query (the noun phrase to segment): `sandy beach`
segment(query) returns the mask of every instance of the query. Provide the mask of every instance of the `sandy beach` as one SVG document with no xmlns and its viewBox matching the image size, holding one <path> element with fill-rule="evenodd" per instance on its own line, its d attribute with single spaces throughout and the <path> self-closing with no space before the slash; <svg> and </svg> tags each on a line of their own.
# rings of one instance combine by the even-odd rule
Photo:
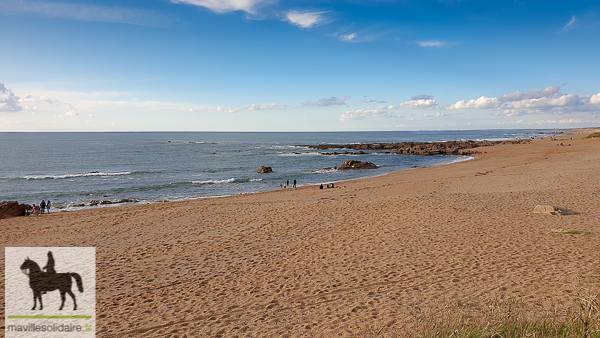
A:
<svg viewBox="0 0 600 338">
<path fill-rule="evenodd" d="M 418 332 L 429 315 L 434 321 L 452 313 L 466 312 L 474 320 L 501 302 L 513 301 L 531 314 L 568 313 L 575 305 L 576 293 L 600 281 L 600 139 L 585 139 L 593 130 L 576 130 L 572 135 L 539 138 L 525 144 L 510 144 L 481 148 L 475 159 L 443 166 L 402 171 L 378 177 L 344 182 L 331 189 L 318 190 L 318 185 L 222 198 L 85 210 L 0 220 L 0 241 L 6 247 L 47 246 L 73 246 L 96 247 L 97 267 L 97 337 L 315 337 L 409 336 Z M 533 214 L 535 205 L 554 205 L 574 211 L 573 215 Z M 0 263 L 4 274 L 4 249 Z M 581 234 L 564 234 L 575 229 Z"/>
</svg>

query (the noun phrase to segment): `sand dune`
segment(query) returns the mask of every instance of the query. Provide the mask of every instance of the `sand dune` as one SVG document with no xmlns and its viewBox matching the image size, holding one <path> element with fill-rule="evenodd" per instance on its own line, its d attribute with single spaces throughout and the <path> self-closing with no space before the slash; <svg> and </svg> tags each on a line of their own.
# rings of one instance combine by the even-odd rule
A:
<svg viewBox="0 0 600 338">
<path fill-rule="evenodd" d="M 525 144 L 490 146 L 474 160 L 438 167 L 411 170 L 339 184 L 340 188 L 320 190 L 315 186 L 224 198 L 67 212 L 0 220 L 0 238 L 4 246 L 93 246 L 97 248 L 97 337 L 294 336 L 366 336 L 375 332 L 384 337 L 417 332 L 420 315 L 463 304 L 481 305 L 509 299 L 526 305 L 529 311 L 566 311 L 574 305 L 573 290 L 598 280 L 600 256 L 600 139 L 583 139 L 590 131 L 562 136 L 555 142 L 548 137 Z M 574 211 L 575 215 L 559 216 L 532 213 L 535 205 L 557 205 Z M 591 233 L 577 235 L 563 234 L 571 229 Z M 561 142 L 572 146 L 556 146 Z"/>
</svg>

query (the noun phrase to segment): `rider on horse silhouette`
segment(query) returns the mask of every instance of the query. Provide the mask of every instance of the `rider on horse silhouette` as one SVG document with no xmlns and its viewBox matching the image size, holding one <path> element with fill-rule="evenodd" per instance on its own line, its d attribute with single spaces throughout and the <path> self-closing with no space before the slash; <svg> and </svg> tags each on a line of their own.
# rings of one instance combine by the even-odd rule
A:
<svg viewBox="0 0 600 338">
<path fill-rule="evenodd" d="M 48 251 L 48 260 L 46 266 L 42 269 L 44 270 L 48 273 L 56 273 L 55 267 L 55 263 L 52 252 L 50 251 Z"/>
</svg>

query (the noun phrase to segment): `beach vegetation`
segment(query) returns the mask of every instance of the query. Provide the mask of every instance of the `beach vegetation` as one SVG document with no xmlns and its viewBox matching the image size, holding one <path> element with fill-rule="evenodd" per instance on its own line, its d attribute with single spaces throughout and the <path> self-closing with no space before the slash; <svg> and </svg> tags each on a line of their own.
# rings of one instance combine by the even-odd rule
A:
<svg viewBox="0 0 600 338">
<path fill-rule="evenodd" d="M 600 137 L 600 132 L 596 132 L 594 133 L 593 133 L 587 136 L 586 139 L 596 138 Z"/>
<path fill-rule="evenodd" d="M 565 231 L 561 233 L 566 234 L 579 235 L 583 234 L 587 236 L 591 235 L 591 232 L 581 231 L 575 230 L 571 230 L 569 231 Z"/>
<path fill-rule="evenodd" d="M 562 313 L 554 309 L 555 311 L 531 312 L 524 303 L 509 300 L 494 302 L 479 309 L 488 313 L 477 316 L 466 316 L 455 313 L 438 313 L 433 317 L 433 313 L 421 319 L 423 324 L 419 333 L 419 337 L 434 338 L 511 338 L 534 337 L 563 338 L 600 338 L 600 291 L 596 288 L 578 289 L 574 287 L 574 306 L 568 311 Z"/>
</svg>

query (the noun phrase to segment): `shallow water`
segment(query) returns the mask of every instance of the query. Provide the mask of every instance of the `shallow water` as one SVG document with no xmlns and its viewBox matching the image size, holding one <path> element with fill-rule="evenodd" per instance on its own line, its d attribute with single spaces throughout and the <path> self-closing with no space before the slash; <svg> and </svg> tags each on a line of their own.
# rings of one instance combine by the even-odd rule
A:
<svg viewBox="0 0 600 338">
<path fill-rule="evenodd" d="M 37 204 L 43 199 L 50 199 L 54 207 L 70 209 L 81 203 L 87 204 L 92 200 L 109 200 L 134 199 L 141 203 L 149 203 L 166 200 L 170 201 L 214 197 L 279 189 L 281 182 L 297 180 L 299 186 L 335 182 L 420 167 L 441 165 L 469 159 L 464 156 L 412 156 L 370 152 L 366 155 L 342 155 L 324 156 L 321 152 L 296 145 L 400 142 L 413 141 L 417 142 L 457 140 L 500 140 L 541 136 L 542 130 L 484 130 L 478 131 L 369 132 L 265 133 L 187 132 L 70 133 L 0 133 L 0 200 L 16 200 L 22 203 Z M 323 168 L 337 167 L 348 159 L 373 162 L 380 167 L 376 170 L 344 171 Z M 255 171 L 262 165 L 273 167 L 273 174 L 260 174 Z"/>
</svg>

